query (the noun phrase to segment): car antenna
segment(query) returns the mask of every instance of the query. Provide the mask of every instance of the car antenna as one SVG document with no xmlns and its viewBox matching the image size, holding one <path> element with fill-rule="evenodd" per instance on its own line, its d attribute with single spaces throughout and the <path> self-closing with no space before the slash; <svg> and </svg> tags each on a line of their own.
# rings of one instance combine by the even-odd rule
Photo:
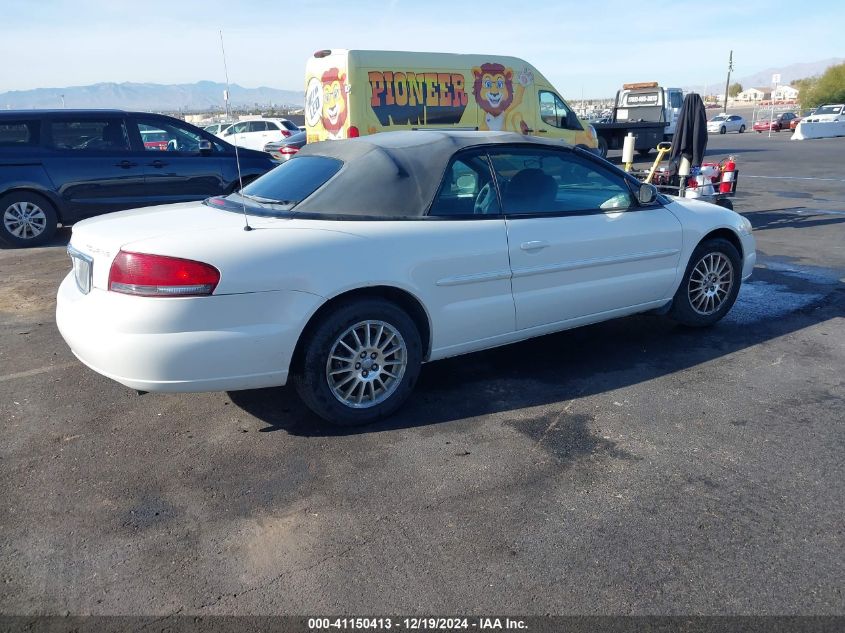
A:
<svg viewBox="0 0 845 633">
<path fill-rule="evenodd" d="M 224 94 L 224 98 L 228 113 L 229 91 L 229 82 L 225 51 L 223 39 L 222 28 L 219 32 L 224 69 L 224 72 L 226 88 Z M 238 175 L 238 182 L 240 186 L 239 192 L 243 188 L 243 184 L 239 159 L 239 154 L 238 145 L 234 143 L 236 163 Z M 241 194 L 241 203 L 244 220 L 244 231 L 249 231 L 253 230 L 249 223 L 244 198 Z"/>
</svg>

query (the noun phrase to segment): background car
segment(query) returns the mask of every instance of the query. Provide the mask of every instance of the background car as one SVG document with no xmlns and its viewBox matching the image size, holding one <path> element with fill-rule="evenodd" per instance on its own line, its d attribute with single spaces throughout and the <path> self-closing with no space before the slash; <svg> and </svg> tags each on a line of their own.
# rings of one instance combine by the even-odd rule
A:
<svg viewBox="0 0 845 633">
<path fill-rule="evenodd" d="M 306 132 L 302 131 L 292 135 L 283 141 L 278 141 L 269 143 L 264 147 L 264 151 L 268 153 L 276 160 L 284 161 L 293 157 L 307 142 Z"/>
<path fill-rule="evenodd" d="M 240 189 L 234 147 L 203 130 L 177 119 L 161 115 L 113 110 L 62 110 L 0 111 L 0 242 L 15 247 L 40 245 L 51 238 L 59 223 L 67 225 L 88 217 L 123 209 L 176 202 L 194 201 Z M 268 171 L 277 165 L 265 152 L 239 151 L 241 175 L 246 183 Z"/>
<path fill-rule="evenodd" d="M 845 119 L 845 104 L 825 104 L 816 108 L 812 114 L 807 117 L 809 122 L 838 121 Z"/>
<path fill-rule="evenodd" d="M 233 123 L 230 121 L 226 122 L 215 123 L 204 127 L 203 129 L 208 132 L 217 136 L 220 136 L 221 133 Z"/>
<path fill-rule="evenodd" d="M 742 116 L 736 115 L 729 115 L 725 113 L 721 113 L 709 120 L 707 124 L 707 131 L 714 133 L 724 134 L 728 132 L 734 132 L 743 133 L 746 129 L 746 121 Z"/>
<path fill-rule="evenodd" d="M 220 137 L 228 142 L 238 146 L 261 151 L 268 142 L 280 141 L 300 131 L 298 126 L 286 119 L 266 119 L 265 118 L 241 121 L 233 124 L 221 132 Z"/>
<path fill-rule="evenodd" d="M 813 110 L 806 110 L 799 116 L 797 116 L 790 121 L 790 130 L 795 130 L 798 124 L 805 118 L 809 116 L 813 113 Z"/>
<path fill-rule="evenodd" d="M 796 114 L 792 112 L 785 112 L 776 115 L 773 119 L 767 119 L 757 120 L 753 126 L 754 131 L 760 133 L 764 131 L 772 131 L 779 132 L 782 130 L 790 129 L 791 121 L 797 118 Z"/>
<path fill-rule="evenodd" d="M 75 355 L 91 368 L 129 387 L 146 391 L 215 391 L 258 388 L 293 383 L 306 405 L 321 417 L 338 424 L 364 424 L 391 414 L 410 396 L 422 363 L 485 349 L 612 318 L 660 309 L 685 326 L 712 326 L 729 311 L 757 259 L 750 221 L 732 211 L 699 201 L 669 198 L 584 149 L 514 133 L 402 131 L 306 145 L 295 157 L 236 193 L 198 203 L 134 211 L 89 220 L 75 227 L 69 248 L 74 267 L 59 287 L 56 312 L 57 327 Z"/>
</svg>

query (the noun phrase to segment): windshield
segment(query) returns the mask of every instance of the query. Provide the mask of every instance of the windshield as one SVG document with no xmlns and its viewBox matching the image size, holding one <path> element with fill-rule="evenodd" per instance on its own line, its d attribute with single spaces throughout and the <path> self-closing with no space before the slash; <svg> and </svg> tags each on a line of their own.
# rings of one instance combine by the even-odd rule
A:
<svg viewBox="0 0 845 633">
<path fill-rule="evenodd" d="M 726 116 L 724 115 L 717 115 L 711 119 L 711 122 L 723 121 L 726 120 Z"/>
<path fill-rule="evenodd" d="M 238 193 L 231 195 L 245 198 L 252 202 L 248 211 L 257 215 L 273 215 L 281 211 L 289 211 L 324 184 L 342 168 L 343 162 L 337 159 L 318 156 L 306 156 L 289 160 L 248 185 Z"/>
<path fill-rule="evenodd" d="M 825 105 L 827 106 L 822 106 L 817 109 L 814 114 L 818 115 L 827 114 L 838 114 L 842 113 L 843 105 Z"/>
</svg>

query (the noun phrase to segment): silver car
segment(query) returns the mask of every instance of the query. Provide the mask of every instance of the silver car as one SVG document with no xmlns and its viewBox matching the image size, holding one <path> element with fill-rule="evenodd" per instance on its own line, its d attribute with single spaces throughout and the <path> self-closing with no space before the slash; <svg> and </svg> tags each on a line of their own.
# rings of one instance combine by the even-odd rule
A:
<svg viewBox="0 0 845 633">
<path fill-rule="evenodd" d="M 746 122 L 744 118 L 738 115 L 729 115 L 726 113 L 722 113 L 713 117 L 707 124 L 707 131 L 714 133 L 724 134 L 728 132 L 734 132 L 743 133 L 746 129 Z"/>
</svg>

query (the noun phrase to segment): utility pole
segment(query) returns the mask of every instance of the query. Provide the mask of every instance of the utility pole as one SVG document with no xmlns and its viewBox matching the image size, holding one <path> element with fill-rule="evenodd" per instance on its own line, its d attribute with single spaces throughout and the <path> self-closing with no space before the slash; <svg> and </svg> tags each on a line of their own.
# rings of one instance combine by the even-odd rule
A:
<svg viewBox="0 0 845 633">
<path fill-rule="evenodd" d="M 727 106 L 728 96 L 730 84 L 730 74 L 733 69 L 732 54 L 732 50 L 730 51 L 728 71 L 726 85 L 724 97 L 724 104 L 723 111 L 727 113 Z"/>
<path fill-rule="evenodd" d="M 65 106 L 65 95 L 63 94 L 60 95 L 61 99 L 62 107 L 64 110 Z"/>
</svg>

